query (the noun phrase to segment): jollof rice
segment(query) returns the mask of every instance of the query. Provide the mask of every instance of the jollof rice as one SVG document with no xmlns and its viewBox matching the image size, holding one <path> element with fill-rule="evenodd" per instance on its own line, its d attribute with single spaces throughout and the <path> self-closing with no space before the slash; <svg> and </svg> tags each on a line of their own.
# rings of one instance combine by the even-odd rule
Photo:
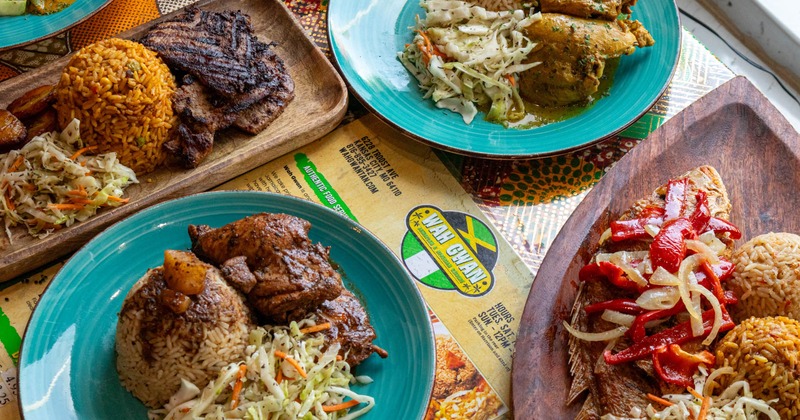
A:
<svg viewBox="0 0 800 420">
<path fill-rule="evenodd" d="M 733 257 L 736 269 L 729 285 L 741 301 L 733 307 L 732 314 L 736 320 L 746 319 L 752 316 L 760 317 L 781 315 L 800 320 L 800 236 L 788 233 L 769 233 L 753 238 L 736 251 Z"/>
<path fill-rule="evenodd" d="M 98 146 L 98 153 L 115 152 L 121 163 L 131 168 L 138 174 L 150 172 L 164 160 L 162 145 L 168 138 L 177 121 L 173 114 L 172 97 L 176 88 L 174 77 L 156 53 L 133 41 L 112 38 L 84 47 L 73 56 L 63 71 L 56 89 L 56 100 L 55 107 L 58 112 L 59 124 L 63 127 L 75 117 L 81 121 L 81 137 L 85 144 Z"/>
<path fill-rule="evenodd" d="M 775 317 L 757 318 L 753 317 L 745 320 L 725 335 L 716 348 L 717 367 L 730 366 L 736 371 L 736 375 L 722 375 L 720 381 L 723 389 L 733 382 L 746 379 L 755 398 L 767 400 L 779 399 L 770 405 L 785 419 L 794 419 L 800 416 L 800 355 L 800 322 L 786 317 Z"/>
</svg>

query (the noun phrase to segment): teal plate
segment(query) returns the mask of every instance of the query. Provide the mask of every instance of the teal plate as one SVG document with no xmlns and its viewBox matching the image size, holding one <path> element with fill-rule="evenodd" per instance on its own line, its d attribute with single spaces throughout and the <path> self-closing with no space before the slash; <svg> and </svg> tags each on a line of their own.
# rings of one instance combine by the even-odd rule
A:
<svg viewBox="0 0 800 420">
<path fill-rule="evenodd" d="M 187 249 L 191 246 L 187 231 L 188 224 L 206 224 L 216 227 L 258 212 L 276 212 L 292 214 L 311 222 L 310 238 L 331 247 L 331 256 L 346 273 L 345 283 L 364 303 L 378 336 L 376 343 L 389 352 L 387 360 L 374 355 L 355 368 L 357 374 L 372 376 L 374 383 L 353 387 L 356 391 L 373 396 L 377 403 L 364 419 L 421 418 L 427 406 L 434 378 L 435 354 L 431 324 L 421 296 L 400 262 L 390 250 L 361 226 L 331 210 L 298 198 L 259 192 L 228 191 L 199 194 L 153 206 L 112 226 L 93 239 L 70 259 L 51 282 L 34 311 L 23 339 L 20 362 L 20 406 L 24 419 L 147 419 L 146 408 L 120 385 L 115 367 L 115 334 L 117 314 L 130 287 L 150 268 L 162 264 L 165 249 Z"/>
<path fill-rule="evenodd" d="M 19 16 L 0 16 L 0 50 L 23 45 L 37 41 L 64 31 L 88 18 L 109 4 L 112 0 L 77 0 L 71 5 L 62 11 L 48 15 L 35 15 L 27 14 Z"/>
<path fill-rule="evenodd" d="M 641 21 L 654 37 L 656 45 L 638 50 L 631 55 L 622 57 L 608 96 L 601 99 L 587 110 L 567 120 L 531 129 L 510 129 L 482 120 L 482 113 L 469 125 L 465 125 L 459 114 L 436 108 L 431 100 L 424 100 L 415 80 L 395 56 L 414 38 L 410 27 L 415 24 L 415 15 L 425 15 L 417 0 L 398 1 L 364 0 L 331 0 L 328 12 L 328 32 L 331 48 L 337 64 L 353 92 L 363 104 L 385 121 L 411 137 L 437 148 L 461 154 L 486 158 L 505 159 L 542 157 L 564 153 L 586 147 L 624 130 L 650 109 L 665 91 L 677 66 L 681 40 L 681 33 L 677 6 L 673 0 L 649 0 L 639 2 L 633 9 L 633 18 Z"/>
</svg>

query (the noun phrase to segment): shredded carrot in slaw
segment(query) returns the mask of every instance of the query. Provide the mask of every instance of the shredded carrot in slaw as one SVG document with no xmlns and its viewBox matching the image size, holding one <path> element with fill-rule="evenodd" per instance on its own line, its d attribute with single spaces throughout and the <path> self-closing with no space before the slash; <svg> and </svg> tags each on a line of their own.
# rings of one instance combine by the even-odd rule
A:
<svg viewBox="0 0 800 420">
<path fill-rule="evenodd" d="M 94 146 L 88 146 L 78 149 L 69 159 L 74 160 L 78 157 L 86 152 L 96 150 L 97 146 L 92 145 Z"/>
<path fill-rule="evenodd" d="M 350 408 L 355 406 L 359 404 L 359 401 L 355 400 L 350 400 L 339 404 L 327 406 L 323 406 L 323 411 L 327 413 L 334 412 L 341 410 Z"/>
<path fill-rule="evenodd" d="M 14 172 L 21 166 L 24 161 L 24 157 L 23 155 L 19 155 L 9 168 L 7 172 Z"/>
<path fill-rule="evenodd" d="M 331 328 L 331 324 L 328 322 L 327 322 L 319 324 L 300 329 L 299 331 L 304 334 L 307 334 L 321 331 L 326 330 Z"/>
<path fill-rule="evenodd" d="M 668 407 L 674 405 L 674 403 L 650 393 L 646 393 L 647 398 L 664 406 Z"/>
<path fill-rule="evenodd" d="M 307 378 L 307 374 L 303 368 L 296 360 L 285 353 L 276 349 L 274 352 L 275 356 L 281 358 L 285 360 L 294 367 L 297 371 L 303 378 Z"/>
<path fill-rule="evenodd" d="M 239 366 L 239 371 L 237 372 L 236 381 L 233 387 L 232 395 L 231 400 L 231 409 L 235 409 L 238 405 L 239 401 L 239 398 L 243 384 L 243 379 L 246 373 L 247 369 L 246 363 Z"/>
<path fill-rule="evenodd" d="M 697 417 L 697 420 L 705 420 L 707 413 L 711 403 L 711 396 L 707 396 L 703 398 L 703 400 L 702 405 Z"/>
</svg>

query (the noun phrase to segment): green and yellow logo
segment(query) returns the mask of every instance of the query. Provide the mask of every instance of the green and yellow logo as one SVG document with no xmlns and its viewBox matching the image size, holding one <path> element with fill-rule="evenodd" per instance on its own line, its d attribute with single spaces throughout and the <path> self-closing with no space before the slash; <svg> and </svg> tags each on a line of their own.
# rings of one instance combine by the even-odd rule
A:
<svg viewBox="0 0 800 420">
<path fill-rule="evenodd" d="M 497 261 L 498 246 L 496 238 L 490 228 L 480 220 L 466 213 L 450 211 L 442 211 L 436 207 L 424 205 L 414 208 L 407 216 L 406 222 L 408 230 L 403 240 L 402 249 L 402 257 L 409 272 L 420 282 L 431 287 L 444 290 L 455 290 L 466 296 L 475 297 L 484 295 L 490 291 L 494 284 L 493 269 Z"/>
</svg>

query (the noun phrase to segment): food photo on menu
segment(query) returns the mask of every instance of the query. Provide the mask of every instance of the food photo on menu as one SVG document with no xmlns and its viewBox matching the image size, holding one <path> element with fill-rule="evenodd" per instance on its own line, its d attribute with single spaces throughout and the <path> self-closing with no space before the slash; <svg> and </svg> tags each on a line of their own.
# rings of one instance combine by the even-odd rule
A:
<svg viewBox="0 0 800 420">
<path fill-rule="evenodd" d="M 772 420 L 800 418 L 800 219 L 795 215 L 800 203 L 800 67 L 791 52 L 800 49 L 800 34 L 792 24 L 800 6 L 777 0 L 413 0 L 0 0 L 0 419 L 305 420 L 393 419 Z"/>
</svg>

